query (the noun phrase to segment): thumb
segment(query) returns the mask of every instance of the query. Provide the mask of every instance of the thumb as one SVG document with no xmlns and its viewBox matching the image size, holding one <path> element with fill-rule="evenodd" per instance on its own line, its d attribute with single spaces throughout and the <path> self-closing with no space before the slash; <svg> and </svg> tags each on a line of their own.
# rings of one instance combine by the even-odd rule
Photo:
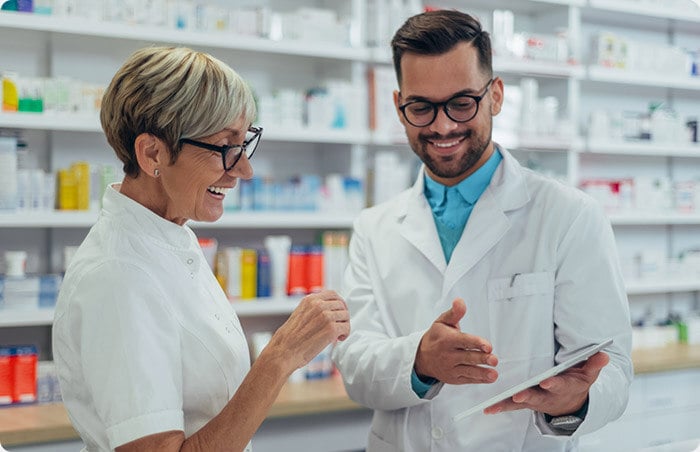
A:
<svg viewBox="0 0 700 452">
<path fill-rule="evenodd" d="M 441 323 L 451 326 L 455 327 L 459 329 L 459 322 L 464 316 L 466 312 L 466 305 L 463 299 L 458 298 L 452 301 L 452 305 L 450 309 L 442 313 L 435 321 Z"/>
</svg>

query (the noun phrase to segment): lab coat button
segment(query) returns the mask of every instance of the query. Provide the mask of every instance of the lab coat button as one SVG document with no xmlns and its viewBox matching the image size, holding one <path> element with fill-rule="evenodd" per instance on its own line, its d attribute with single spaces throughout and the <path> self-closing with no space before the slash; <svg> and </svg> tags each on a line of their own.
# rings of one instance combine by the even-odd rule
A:
<svg viewBox="0 0 700 452">
<path fill-rule="evenodd" d="M 192 258 L 188 258 L 190 259 L 187 259 L 187 264 L 191 265 L 194 261 Z"/>
<path fill-rule="evenodd" d="M 438 440 L 442 438 L 443 438 L 443 430 L 439 427 L 433 427 L 431 431 L 431 435 L 433 439 Z"/>
</svg>

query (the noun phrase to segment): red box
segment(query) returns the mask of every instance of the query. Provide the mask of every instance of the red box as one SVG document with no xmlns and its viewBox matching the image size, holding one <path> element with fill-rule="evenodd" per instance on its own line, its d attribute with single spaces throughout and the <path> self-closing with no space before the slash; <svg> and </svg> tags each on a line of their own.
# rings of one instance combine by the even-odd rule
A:
<svg viewBox="0 0 700 452">
<path fill-rule="evenodd" d="M 38 358 L 36 347 L 32 345 L 15 347 L 12 366 L 13 382 L 12 399 L 13 403 L 27 403 L 36 402 L 37 398 L 37 387 L 36 383 Z"/>
</svg>

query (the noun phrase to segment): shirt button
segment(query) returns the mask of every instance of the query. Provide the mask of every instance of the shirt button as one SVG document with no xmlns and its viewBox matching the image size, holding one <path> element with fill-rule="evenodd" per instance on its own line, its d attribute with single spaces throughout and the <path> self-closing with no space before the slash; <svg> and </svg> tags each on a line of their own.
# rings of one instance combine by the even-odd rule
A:
<svg viewBox="0 0 700 452">
<path fill-rule="evenodd" d="M 214 318 L 217 320 L 221 320 L 221 317 L 219 317 L 219 314 L 214 314 Z"/>
<path fill-rule="evenodd" d="M 190 273 L 190 276 L 193 280 L 194 276 L 194 273 Z"/>
<path fill-rule="evenodd" d="M 195 261 L 192 258 L 188 258 L 187 260 L 187 264 L 191 264 L 190 265 Z"/>
<path fill-rule="evenodd" d="M 443 430 L 439 427 L 433 427 L 431 431 L 431 435 L 433 439 L 438 440 L 442 438 L 443 438 Z"/>
</svg>

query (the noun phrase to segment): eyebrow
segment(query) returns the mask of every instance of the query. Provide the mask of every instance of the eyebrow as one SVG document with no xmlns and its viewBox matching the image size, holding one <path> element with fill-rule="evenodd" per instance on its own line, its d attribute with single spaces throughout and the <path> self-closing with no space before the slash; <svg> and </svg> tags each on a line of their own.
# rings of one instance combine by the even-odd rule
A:
<svg viewBox="0 0 700 452">
<path fill-rule="evenodd" d="M 435 101 L 427 97 L 422 96 L 418 95 L 413 95 L 403 98 L 405 102 L 416 101 L 422 101 L 435 102 Z M 445 98 L 445 100 L 451 99 L 457 96 L 466 95 L 476 95 L 476 91 L 469 89 L 466 89 L 456 92 Z"/>
</svg>

